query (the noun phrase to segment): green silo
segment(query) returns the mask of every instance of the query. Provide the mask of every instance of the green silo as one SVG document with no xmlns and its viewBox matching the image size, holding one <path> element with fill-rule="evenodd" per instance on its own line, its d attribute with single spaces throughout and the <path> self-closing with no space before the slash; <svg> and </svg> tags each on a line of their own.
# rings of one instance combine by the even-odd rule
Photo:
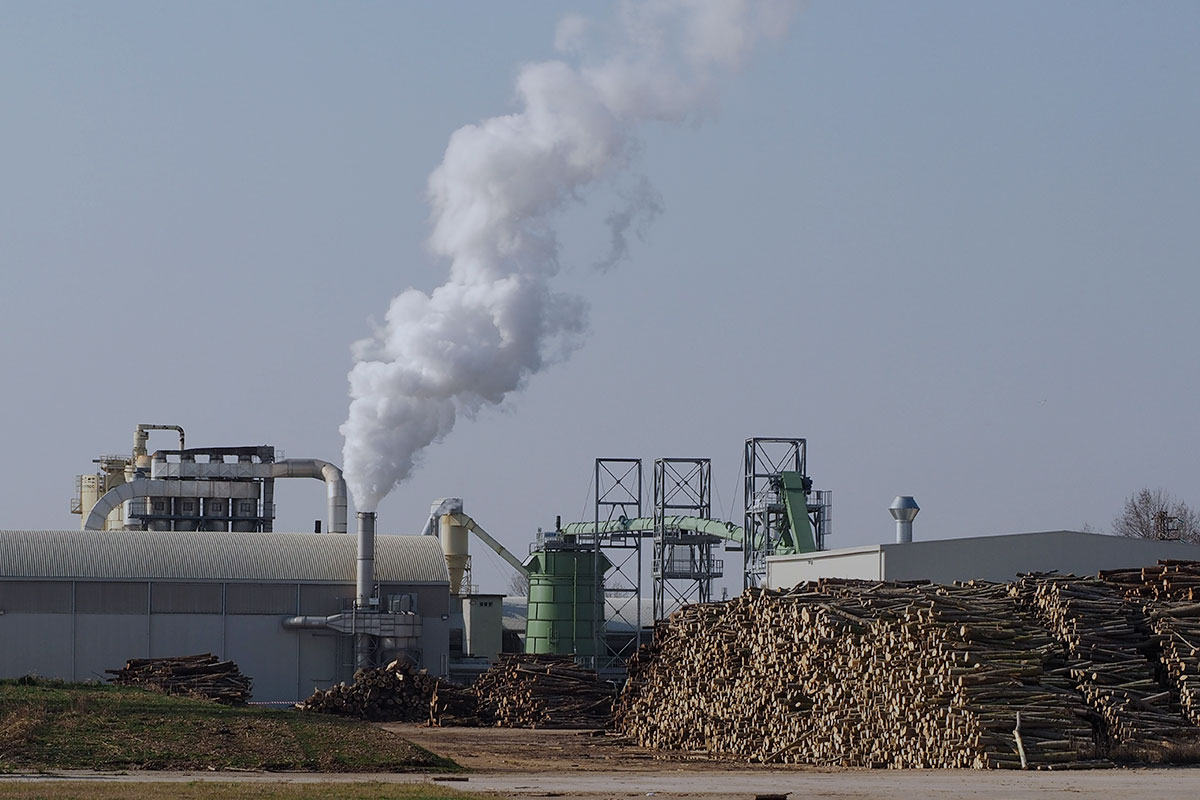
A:
<svg viewBox="0 0 1200 800">
<path fill-rule="evenodd" d="M 548 548 L 534 553 L 526 564 L 529 570 L 529 590 L 525 649 L 526 653 L 554 653 L 596 656 L 597 629 L 602 629 L 604 612 L 602 580 L 612 563 L 603 555 L 591 550 L 571 548 Z"/>
</svg>

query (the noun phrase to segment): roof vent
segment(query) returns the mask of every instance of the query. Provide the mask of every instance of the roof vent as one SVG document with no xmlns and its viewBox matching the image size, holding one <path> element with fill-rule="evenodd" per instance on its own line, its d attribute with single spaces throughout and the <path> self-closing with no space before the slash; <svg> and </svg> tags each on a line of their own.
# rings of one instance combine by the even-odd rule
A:
<svg viewBox="0 0 1200 800">
<path fill-rule="evenodd" d="M 912 543 L 912 522 L 919 512 L 920 508 L 912 496 L 897 496 L 889 508 L 890 513 L 896 521 L 896 543 Z"/>
</svg>

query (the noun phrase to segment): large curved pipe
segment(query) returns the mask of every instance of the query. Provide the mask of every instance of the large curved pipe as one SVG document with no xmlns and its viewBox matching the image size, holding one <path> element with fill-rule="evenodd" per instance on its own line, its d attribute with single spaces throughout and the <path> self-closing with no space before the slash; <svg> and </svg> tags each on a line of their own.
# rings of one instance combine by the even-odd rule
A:
<svg viewBox="0 0 1200 800">
<path fill-rule="evenodd" d="M 147 454 L 147 450 L 146 446 L 148 439 L 148 432 L 152 430 L 172 430 L 177 432 L 179 436 L 179 450 L 185 449 L 185 433 L 183 427 L 176 425 L 150 424 L 143 423 L 136 426 L 135 433 L 133 455 L 135 459 L 140 455 L 143 456 Z"/>
<path fill-rule="evenodd" d="M 187 486 L 187 496 L 213 498 L 238 496 L 237 487 L 251 485 L 209 480 L 151 480 L 130 481 L 107 492 L 96 502 L 84 526 L 84 530 L 102 530 L 105 518 L 117 505 L 135 498 L 157 496 L 179 496 L 182 486 Z M 327 516 L 328 528 L 331 533 L 347 533 L 347 487 L 340 468 L 328 462 L 315 459 L 285 459 L 274 463 L 247 465 L 249 474 L 243 477 L 280 478 L 312 478 L 324 480 L 327 490 Z"/>
<path fill-rule="evenodd" d="M 188 481 L 147 479 L 125 483 L 105 493 L 94 505 L 84 525 L 84 530 L 102 530 L 108 514 L 120 504 L 129 500 L 146 497 L 170 497 L 221 498 L 239 497 L 256 498 L 256 486 L 246 482 L 214 481 Z"/>
<path fill-rule="evenodd" d="M 327 493 L 327 522 L 330 533 L 347 533 L 347 487 L 341 470 L 336 465 L 322 460 L 312 459 L 285 459 L 270 464 L 270 477 L 275 478 L 305 477 L 325 480 Z"/>
</svg>

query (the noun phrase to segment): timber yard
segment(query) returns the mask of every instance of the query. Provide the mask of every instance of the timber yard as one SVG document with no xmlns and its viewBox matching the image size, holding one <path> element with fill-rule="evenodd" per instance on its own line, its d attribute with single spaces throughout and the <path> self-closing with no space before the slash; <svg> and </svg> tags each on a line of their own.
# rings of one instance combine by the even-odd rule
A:
<svg viewBox="0 0 1200 800">
<path fill-rule="evenodd" d="M 800 0 L 621 0 L 616 3 L 165 3 L 6 2 L 0 38 L 6 126 L 0 168 L 0 370 L 7 390 L 0 492 L 0 797 L 54 800 L 319 800 L 961 798 L 1200 798 L 1200 522 L 1197 424 L 1200 166 L 1200 3 L 807 3 Z"/>
<path fill-rule="evenodd" d="M 384 535 L 374 514 L 360 513 L 350 534 L 340 468 L 316 459 L 276 459 L 272 446 L 187 447 L 182 425 L 138 424 L 129 455 L 97 457 L 100 470 L 76 478 L 80 531 L 0 531 L 1 676 L 17 687 L 91 687 L 100 675 L 112 684 L 229 707 L 265 707 L 264 713 L 354 719 L 449 759 L 468 772 L 429 776 L 419 763 L 382 759 L 364 767 L 373 779 L 428 780 L 515 795 L 623 796 L 621 787 L 673 796 L 770 796 L 785 786 L 826 797 L 918 782 L 922 791 L 962 793 L 961 772 L 1054 775 L 1003 783 L 1016 791 L 1073 790 L 1151 776 L 1192 786 L 1193 770 L 1162 771 L 1200 759 L 1200 545 L 1063 531 L 932 541 L 915 538 L 916 499 L 898 495 L 891 505 L 896 540 L 872 547 L 831 549 L 833 493 L 813 488 L 804 438 L 752 438 L 744 441 L 744 515 L 736 522 L 712 518 L 708 459 L 655 459 L 651 502 L 643 508 L 641 459 L 596 459 L 594 518 L 537 530 L 523 559 L 512 554 L 453 498 L 435 500 L 415 535 Z M 304 534 L 272 531 L 274 481 L 291 477 L 322 480 L 329 518 Z M 470 541 L 497 553 L 529 586 L 515 624 L 502 595 L 473 591 Z M 10 740 L 0 757 L 17 782 L 34 770 L 81 777 L 90 761 L 37 761 L 27 744 L 41 736 L 35 721 L 22 742 Z M 291 761 L 248 753 L 238 768 L 312 771 L 306 779 L 356 771 L 354 755 L 339 751 L 328 758 Z M 150 748 L 127 761 L 102 762 L 105 768 L 149 768 L 137 780 L 186 777 L 203 764 Z M 736 564 L 744 591 L 714 600 L 713 582 Z M 164 430 L 179 440 L 175 448 L 150 450 L 150 434 Z M 10 695 L 5 704 L 11 721 L 21 704 Z"/>
</svg>

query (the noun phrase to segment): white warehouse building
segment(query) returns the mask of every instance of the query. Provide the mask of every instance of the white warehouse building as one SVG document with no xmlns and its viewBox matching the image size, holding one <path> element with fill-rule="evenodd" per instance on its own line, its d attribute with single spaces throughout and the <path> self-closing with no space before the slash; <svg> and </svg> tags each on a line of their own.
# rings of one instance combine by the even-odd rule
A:
<svg viewBox="0 0 1200 800">
<path fill-rule="evenodd" d="M 356 543 L 354 535 L 202 531 L 0 531 L 0 677 L 34 674 L 73 681 L 101 680 L 133 658 L 177 656 L 206 652 L 234 661 L 253 682 L 253 701 L 295 702 L 314 690 L 352 677 L 356 657 L 352 637 L 325 623 L 352 616 L 356 590 Z M 383 654 L 405 656 L 440 676 L 448 671 L 449 577 L 444 555 L 436 536 L 376 536 L 374 579 L 384 617 L 407 620 L 403 638 L 380 640 Z"/>
<path fill-rule="evenodd" d="M 964 580 L 1012 581 L 1018 573 L 1055 571 L 1093 577 L 1100 570 L 1154 565 L 1161 559 L 1200 560 L 1200 544 L 1131 538 L 1119 536 L 1061 530 L 940 540 L 908 541 L 773 557 L 767 559 L 767 585 L 773 588 L 790 588 L 801 582 L 825 577 L 893 581 L 927 580 L 943 584 Z"/>
</svg>

